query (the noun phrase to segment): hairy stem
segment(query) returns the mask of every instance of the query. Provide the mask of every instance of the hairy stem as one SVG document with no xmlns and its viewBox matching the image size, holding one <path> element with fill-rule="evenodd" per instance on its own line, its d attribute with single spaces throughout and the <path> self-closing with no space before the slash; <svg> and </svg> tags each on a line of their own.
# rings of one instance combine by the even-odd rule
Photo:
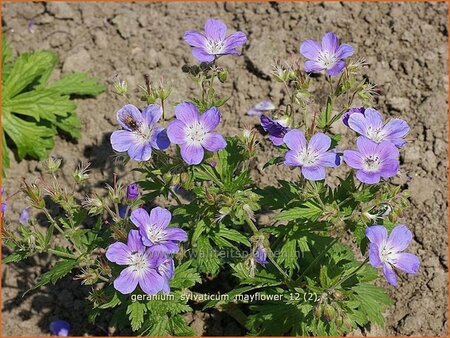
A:
<svg viewBox="0 0 450 338">
<path fill-rule="evenodd" d="M 286 285 L 290 286 L 291 284 L 290 280 L 290 276 L 280 267 L 276 261 L 273 253 L 270 247 L 266 247 L 267 253 L 267 257 L 268 257 L 270 261 L 281 274 L 284 277 Z M 256 226 L 252 220 L 247 217 L 245 218 L 247 223 L 254 233 L 254 234 L 258 234 L 259 232 Z"/>
<path fill-rule="evenodd" d="M 74 259 L 78 259 L 78 256 L 72 254 L 59 251 L 50 248 L 46 250 L 48 251 L 48 252 L 55 255 L 63 258 Z"/>
<path fill-rule="evenodd" d="M 76 245 L 70 238 L 71 237 L 66 236 L 65 232 L 63 230 L 49 212 L 46 208 L 44 208 L 42 209 L 47 218 L 62 235 L 70 242 L 75 250 L 76 251 L 81 255 L 82 253 L 81 251 Z"/>
</svg>

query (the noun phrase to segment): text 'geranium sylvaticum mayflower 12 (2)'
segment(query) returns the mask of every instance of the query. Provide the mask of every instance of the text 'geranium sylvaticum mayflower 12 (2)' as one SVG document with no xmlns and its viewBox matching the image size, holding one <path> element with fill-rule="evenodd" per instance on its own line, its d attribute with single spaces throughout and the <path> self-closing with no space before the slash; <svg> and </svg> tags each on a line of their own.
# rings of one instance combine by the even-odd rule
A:
<svg viewBox="0 0 450 338">
<path fill-rule="evenodd" d="M 289 42 L 288 50 L 300 49 L 296 56 L 273 61 L 273 85 L 254 102 L 234 102 L 240 97 L 254 97 L 255 93 L 238 96 L 223 84 L 243 74 L 244 68 L 227 69 L 223 58 L 237 58 L 247 50 L 247 37 L 244 32 L 231 30 L 220 20 L 207 18 L 203 33 L 195 27 L 183 34 L 180 47 L 193 54 L 193 64 L 183 65 L 181 70 L 196 86 L 187 98 L 172 99 L 173 90 L 162 81 L 153 82 L 154 74 L 144 74 L 140 94 L 135 99 L 126 82 L 117 78 L 113 91 L 128 103 L 117 110 L 117 128 L 110 137 L 116 163 L 122 158 L 121 175 L 113 175 L 103 194 L 98 192 L 78 202 L 76 192 L 89 187 L 90 166 L 82 163 L 73 175 L 74 185 L 72 192 L 58 182 L 59 161 L 53 158 L 44 164 L 45 177 L 38 182 L 23 182 L 22 190 L 30 206 L 16 221 L 18 229 L 3 226 L 3 244 L 12 251 L 3 263 L 17 262 L 39 252 L 56 256 L 57 264 L 37 279 L 37 287 L 52 283 L 69 274 L 91 289 L 88 299 L 93 304 L 88 318 L 93 321 L 105 311 L 111 311 L 101 319 L 110 319 L 119 332 L 129 334 L 130 330 L 141 336 L 186 336 L 196 334 L 185 320 L 191 311 L 224 311 L 234 318 L 248 336 L 337 336 L 351 334 L 355 330 L 383 324 L 383 313 L 391 302 L 383 288 L 414 283 L 412 276 L 420 272 L 420 261 L 414 253 L 413 233 L 402 220 L 410 196 L 404 190 L 407 174 L 400 164 L 400 153 L 410 143 L 408 122 L 391 116 L 385 107 L 375 107 L 375 96 L 379 91 L 363 59 L 354 59 L 354 46 L 339 41 L 335 33 L 325 32 L 320 42 L 314 38 Z M 231 113 L 246 115 L 247 126 L 233 135 L 226 131 L 241 128 L 241 122 L 227 118 Z M 273 91 L 278 87 L 282 93 L 279 100 Z M 134 175 L 123 173 L 122 168 L 129 168 Z M 49 200 L 60 207 L 49 209 Z M 235 111 L 236 107 L 245 107 L 245 111 Z M 384 276 L 387 282 L 375 283 Z M 404 252 L 409 245 L 411 253 Z"/>
</svg>

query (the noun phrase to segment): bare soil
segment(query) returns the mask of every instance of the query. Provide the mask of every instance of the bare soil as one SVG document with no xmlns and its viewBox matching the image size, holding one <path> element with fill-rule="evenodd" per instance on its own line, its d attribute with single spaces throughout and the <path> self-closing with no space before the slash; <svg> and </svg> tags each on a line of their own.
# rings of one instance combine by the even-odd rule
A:
<svg viewBox="0 0 450 338">
<path fill-rule="evenodd" d="M 72 71 L 86 71 L 103 83 L 109 83 L 116 73 L 129 82 L 130 88 L 137 88 L 147 72 L 153 80 L 174 84 L 174 92 L 170 100 L 171 106 L 188 97 L 194 88 L 180 69 L 183 64 L 194 62 L 189 48 L 181 39 L 187 29 L 200 29 L 208 17 L 221 18 L 230 28 L 247 32 L 249 41 L 244 50 L 244 56 L 224 58 L 220 61 L 230 69 L 230 81 L 222 90 L 232 97 L 223 110 L 224 119 L 222 131 L 229 135 L 238 133 L 241 127 L 253 125 L 258 121 L 244 114 L 253 105 L 266 97 L 278 104 L 284 101 L 279 87 L 268 79 L 273 57 L 284 59 L 298 52 L 299 43 L 308 38 L 320 38 L 326 31 L 335 31 L 342 41 L 353 44 L 359 57 L 365 57 L 370 65 L 368 72 L 370 80 L 381 86 L 383 93 L 377 100 L 376 107 L 389 116 L 399 116 L 407 120 L 412 128 L 409 144 L 402 153 L 402 173 L 405 184 L 411 191 L 411 207 L 401 220 L 413 230 L 415 236 L 410 250 L 420 256 L 422 265 L 418 276 L 402 276 L 399 288 L 386 287 L 395 302 L 386 314 L 386 328 L 371 328 L 370 335 L 448 335 L 448 255 L 447 210 L 448 134 L 447 3 L 351 3 L 119 3 L 3 3 L 3 29 L 17 53 L 38 49 L 49 49 L 57 52 L 61 60 L 55 76 Z M 50 320 L 63 318 L 72 322 L 72 335 L 111 335 L 106 322 L 89 326 L 83 313 L 86 307 L 84 299 L 90 290 L 67 278 L 54 286 L 22 295 L 40 274 L 52 265 L 52 257 L 40 256 L 21 263 L 2 267 L 3 335 L 47 335 Z M 63 158 L 64 164 L 61 180 L 70 185 L 72 167 L 80 160 L 92 161 L 94 189 L 98 189 L 111 180 L 114 171 L 124 175 L 124 169 L 113 165 L 109 134 L 116 129 L 115 112 L 123 103 L 108 90 L 96 99 L 77 100 L 78 112 L 83 124 L 83 135 L 76 143 L 59 137 L 53 154 Z M 240 335 L 246 333 L 232 318 L 217 312 L 204 313 L 197 311 L 187 317 L 198 334 L 219 335 Z M 31 179 L 40 173 L 40 165 L 35 161 L 13 161 L 4 185 L 7 196 L 16 191 L 21 177 Z M 263 172 L 259 165 L 276 153 L 267 143 L 255 162 L 254 175 L 262 184 L 290 173 L 276 169 Z M 25 204 L 23 200 L 12 198 L 5 218 L 15 222 Z M 29 31 L 30 22 L 35 32 Z"/>
</svg>

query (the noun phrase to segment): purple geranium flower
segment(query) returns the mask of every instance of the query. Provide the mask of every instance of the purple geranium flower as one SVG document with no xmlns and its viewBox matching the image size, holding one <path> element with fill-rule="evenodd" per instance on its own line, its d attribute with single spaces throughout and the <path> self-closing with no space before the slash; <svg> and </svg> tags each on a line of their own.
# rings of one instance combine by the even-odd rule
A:
<svg viewBox="0 0 450 338">
<path fill-rule="evenodd" d="M 351 167 L 357 170 L 356 176 L 361 183 L 374 184 L 379 182 L 381 178 L 387 178 L 397 175 L 399 168 L 399 152 L 395 145 L 388 140 L 378 144 L 362 136 L 356 140 L 358 150 L 344 150 L 344 161 Z"/>
<path fill-rule="evenodd" d="M 127 245 L 121 242 L 112 243 L 107 249 L 106 256 L 108 260 L 119 265 L 125 265 L 127 266 L 114 281 L 114 288 L 118 291 L 124 294 L 128 294 L 134 291 L 138 284 L 145 293 L 149 295 L 153 295 L 164 289 L 166 284 L 165 275 L 160 274 L 158 270 L 161 259 L 160 255 L 156 254 L 143 245 L 142 239 L 138 230 L 131 230 L 128 235 Z"/>
<path fill-rule="evenodd" d="M 117 116 L 117 120 L 123 129 L 112 133 L 111 138 L 111 142 L 113 149 L 119 152 L 123 152 L 127 151 L 130 158 L 139 161 L 146 161 L 151 158 L 152 148 L 159 149 L 166 149 L 170 144 L 165 129 L 159 126 L 158 122 L 162 114 L 162 110 L 160 106 L 155 104 L 150 105 L 141 113 L 138 108 L 131 104 L 127 104 L 118 111 Z"/>
<path fill-rule="evenodd" d="M 178 104 L 175 108 L 175 112 L 176 120 L 170 123 L 167 129 L 167 134 L 171 142 L 175 144 L 179 144 L 181 148 L 181 156 L 186 163 L 192 165 L 198 164 L 203 160 L 204 154 L 204 149 L 215 152 L 220 150 L 226 147 L 226 141 L 222 135 L 213 132 L 220 122 L 221 114 L 217 108 L 212 107 L 200 115 L 196 106 L 192 103 L 188 102 Z"/>
<path fill-rule="evenodd" d="M 252 116 L 260 116 L 264 114 L 265 112 L 269 112 L 275 110 L 276 108 L 274 104 L 269 100 L 265 100 L 260 102 L 251 108 L 247 113 L 247 115 Z"/>
<path fill-rule="evenodd" d="M 283 119 L 274 120 L 262 114 L 260 118 L 261 122 L 261 125 L 265 131 L 269 134 L 269 138 L 275 146 L 279 146 L 284 143 L 283 139 L 285 135 L 289 130 L 287 121 Z"/>
<path fill-rule="evenodd" d="M 204 28 L 206 33 L 202 33 L 195 31 L 188 31 L 184 34 L 183 38 L 190 46 L 194 47 L 192 51 L 193 56 L 200 62 L 212 62 L 215 58 L 217 56 L 233 54 L 240 55 L 240 52 L 236 49 L 247 41 L 246 35 L 242 32 L 236 32 L 227 36 L 227 27 L 222 21 L 213 19 L 208 19 Z"/>
<path fill-rule="evenodd" d="M 170 292 L 169 280 L 174 276 L 174 274 L 175 268 L 173 259 L 171 257 L 164 255 L 160 255 L 158 259 L 158 264 L 157 262 L 158 267 L 157 269 L 158 273 L 164 277 L 165 277 L 163 286 L 162 291 L 167 294 Z"/>
<path fill-rule="evenodd" d="M 378 225 L 371 226 L 366 229 L 366 235 L 370 241 L 369 248 L 369 257 L 371 265 L 375 267 L 381 266 L 385 277 L 390 284 L 397 287 L 397 278 L 393 268 L 394 267 L 406 273 L 413 274 L 417 274 L 420 264 L 418 257 L 412 254 L 403 252 L 412 240 L 412 233 L 405 225 L 399 224 L 393 229 L 388 237 L 386 227 Z"/>
<path fill-rule="evenodd" d="M 267 254 L 266 250 L 261 242 L 258 242 L 257 244 L 257 248 L 255 254 L 255 258 L 256 262 L 264 266 L 265 265 L 268 263 L 267 258 Z"/>
<path fill-rule="evenodd" d="M 126 206 L 120 206 L 119 209 L 119 216 L 123 219 L 125 218 L 126 212 L 128 207 Z"/>
<path fill-rule="evenodd" d="M 130 183 L 127 187 L 127 199 L 130 200 L 134 200 L 138 198 L 139 196 L 139 187 L 137 183 Z"/>
<path fill-rule="evenodd" d="M 340 159 L 337 153 L 333 151 L 328 151 L 331 145 L 331 141 L 330 137 L 322 133 L 317 133 L 313 135 L 308 144 L 302 131 L 295 129 L 288 132 L 284 137 L 284 141 L 290 150 L 285 155 L 285 164 L 290 166 L 301 167 L 301 171 L 304 177 L 309 180 L 321 180 L 325 178 L 325 167 L 337 167 L 340 163 Z"/>
<path fill-rule="evenodd" d="M 168 226 L 171 220 L 171 214 L 169 210 L 159 207 L 151 209 L 150 216 L 145 209 L 139 208 L 133 211 L 130 218 L 133 223 L 139 228 L 139 232 L 142 237 L 142 241 L 144 245 L 150 247 L 150 250 L 154 252 L 165 253 L 177 253 L 179 249 L 178 246 L 178 242 L 187 240 L 187 235 L 185 231 L 179 228 L 169 228 Z"/>
<path fill-rule="evenodd" d="M 29 221 L 30 216 L 29 212 L 29 208 L 27 207 L 22 210 L 19 219 L 19 223 L 23 225 L 27 225 Z"/>
<path fill-rule="evenodd" d="M 305 40 L 300 47 L 300 53 L 308 59 L 305 63 L 304 68 L 306 72 L 319 72 L 325 70 L 328 75 L 333 76 L 337 76 L 345 66 L 343 59 L 351 56 L 354 52 L 353 47 L 347 44 L 339 45 L 339 41 L 337 37 L 334 33 L 330 32 L 324 35 L 321 43 L 313 40 Z"/>
<path fill-rule="evenodd" d="M 61 336 L 68 336 L 69 334 L 70 329 L 70 325 L 67 321 L 63 320 L 55 320 L 50 323 L 50 333 L 51 331 L 52 335 Z"/>
<path fill-rule="evenodd" d="M 3 186 L 0 190 L 0 195 L 2 202 L 1 205 L 1 213 L 4 214 L 7 208 L 7 203 L 5 202 L 3 202 L 4 198 L 3 197 L 4 193 L 4 189 Z"/>
<path fill-rule="evenodd" d="M 348 127 L 349 127 L 348 121 L 351 115 L 355 114 L 356 113 L 363 114 L 364 116 L 365 112 L 365 108 L 364 107 L 361 107 L 357 108 L 352 108 L 344 114 L 342 118 L 342 122 Z"/>
<path fill-rule="evenodd" d="M 363 114 L 353 114 L 349 117 L 348 122 L 349 127 L 361 135 L 377 143 L 380 143 L 384 141 L 390 141 L 398 147 L 404 146 L 405 142 L 404 138 L 410 129 L 408 125 L 404 120 L 398 119 L 391 119 L 388 123 L 384 124 L 382 115 L 376 110 L 372 108 L 367 108 Z"/>
</svg>

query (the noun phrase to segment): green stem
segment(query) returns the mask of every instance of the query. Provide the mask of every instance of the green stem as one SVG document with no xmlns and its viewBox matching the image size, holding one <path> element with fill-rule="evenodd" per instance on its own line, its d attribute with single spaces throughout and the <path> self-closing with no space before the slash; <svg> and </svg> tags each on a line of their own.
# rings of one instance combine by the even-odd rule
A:
<svg viewBox="0 0 450 338">
<path fill-rule="evenodd" d="M 172 188 L 168 187 L 169 192 L 170 192 L 176 201 L 179 206 L 182 206 L 183 204 L 177 195 L 173 190 Z"/>
<path fill-rule="evenodd" d="M 334 238 L 325 248 L 310 264 L 301 274 L 298 278 L 298 279 L 294 281 L 294 285 L 298 285 L 302 280 L 306 273 L 310 271 L 312 267 L 314 267 L 317 262 L 324 256 L 339 239 L 340 238 Z"/>
<path fill-rule="evenodd" d="M 71 239 L 67 236 L 63 230 L 56 221 L 51 215 L 46 208 L 43 208 L 42 210 L 48 219 L 61 234 L 70 242 L 75 250 L 76 251 L 81 255 L 82 255 L 82 253 L 81 251 Z"/>
<path fill-rule="evenodd" d="M 356 275 L 356 273 L 366 265 L 369 260 L 368 256 L 357 268 L 346 277 L 345 277 L 336 283 L 329 291 L 330 292 L 334 291 L 335 288 L 342 284 L 355 275 Z"/>
<path fill-rule="evenodd" d="M 56 255 L 63 258 L 74 259 L 78 259 L 78 256 L 68 253 L 61 252 L 50 248 L 46 250 L 52 254 Z"/>
<path fill-rule="evenodd" d="M 274 255 L 270 247 L 266 247 L 267 252 L 267 256 L 271 262 L 275 267 L 282 275 L 285 279 L 285 281 L 286 285 L 290 286 L 291 284 L 290 280 L 290 276 L 279 266 L 274 257 Z M 258 234 L 260 232 L 259 231 L 256 226 L 250 218 L 246 217 L 245 218 L 245 219 L 247 223 L 252 230 L 254 234 Z"/>
<path fill-rule="evenodd" d="M 108 282 L 109 284 L 110 280 L 100 275 L 96 276 L 101 280 L 105 282 Z"/>
</svg>

